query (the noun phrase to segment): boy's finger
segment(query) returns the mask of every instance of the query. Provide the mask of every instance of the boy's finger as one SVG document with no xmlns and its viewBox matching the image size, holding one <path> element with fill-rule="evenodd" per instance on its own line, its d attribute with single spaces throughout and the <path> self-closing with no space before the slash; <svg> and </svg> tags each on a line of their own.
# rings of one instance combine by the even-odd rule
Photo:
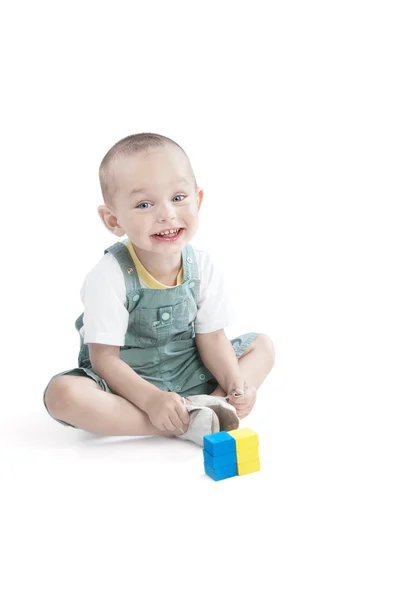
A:
<svg viewBox="0 0 398 600">
<path fill-rule="evenodd" d="M 187 410 L 184 406 L 182 406 L 183 412 L 180 411 L 181 406 L 176 412 L 174 417 L 173 420 L 180 429 L 181 427 L 184 431 L 186 430 L 189 423 L 189 414 Z"/>
<path fill-rule="evenodd" d="M 234 406 L 241 406 L 246 404 L 246 401 L 243 396 L 242 398 L 238 399 L 233 398 L 229 400 L 229 403 L 233 405 Z"/>
<path fill-rule="evenodd" d="M 179 405 L 177 404 L 176 408 L 176 412 L 178 416 L 182 423 L 187 424 L 189 423 L 189 414 L 187 410 L 183 404 L 182 403 Z"/>
<path fill-rule="evenodd" d="M 170 418 L 167 418 L 164 423 L 165 430 L 168 431 L 172 433 L 174 433 L 176 429 L 175 425 L 173 424 Z"/>
</svg>

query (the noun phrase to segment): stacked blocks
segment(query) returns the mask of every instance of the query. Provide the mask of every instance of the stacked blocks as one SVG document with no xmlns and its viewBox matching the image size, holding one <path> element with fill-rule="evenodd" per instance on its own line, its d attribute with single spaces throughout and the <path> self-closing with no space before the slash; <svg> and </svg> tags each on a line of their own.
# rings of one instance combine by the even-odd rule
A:
<svg viewBox="0 0 398 600">
<path fill-rule="evenodd" d="M 236 447 L 234 438 L 223 430 L 222 432 L 207 435 L 203 437 L 204 446 L 203 450 L 205 471 L 207 475 L 216 481 L 237 475 Z"/>
<path fill-rule="evenodd" d="M 258 434 L 247 428 L 235 430 L 230 432 L 230 435 L 235 439 L 237 460 L 237 467 L 238 475 L 243 475 L 258 471 L 260 470 L 259 450 L 258 452 L 259 441 Z"/>
<path fill-rule="evenodd" d="M 258 448 L 259 442 L 258 434 L 248 428 L 243 428 L 227 432 L 223 431 L 218 433 L 208 435 L 203 438 L 204 446 L 203 451 L 205 472 L 208 476 L 217 481 L 238 475 L 243 475 L 258 471 L 260 470 L 260 464 Z"/>
</svg>

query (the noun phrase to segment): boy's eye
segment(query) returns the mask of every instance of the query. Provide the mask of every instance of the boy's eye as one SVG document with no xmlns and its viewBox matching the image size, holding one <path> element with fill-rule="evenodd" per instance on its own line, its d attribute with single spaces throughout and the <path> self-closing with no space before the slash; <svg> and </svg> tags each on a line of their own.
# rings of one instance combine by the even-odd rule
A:
<svg viewBox="0 0 398 600">
<path fill-rule="evenodd" d="M 173 199 L 173 200 L 177 199 L 181 199 L 177 201 L 180 202 L 184 200 L 185 199 L 185 195 L 179 194 L 181 195 L 176 195 Z M 137 208 L 142 208 L 142 207 L 146 208 L 145 204 L 146 205 L 148 206 L 151 204 L 147 202 L 143 202 L 138 205 L 137 204 Z"/>
</svg>

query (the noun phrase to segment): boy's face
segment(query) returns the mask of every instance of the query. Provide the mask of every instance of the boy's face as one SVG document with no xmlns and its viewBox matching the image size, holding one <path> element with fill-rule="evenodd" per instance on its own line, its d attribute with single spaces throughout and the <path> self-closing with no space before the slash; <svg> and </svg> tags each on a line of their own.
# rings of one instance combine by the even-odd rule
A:
<svg viewBox="0 0 398 600">
<path fill-rule="evenodd" d="M 194 235 L 198 227 L 198 214 L 204 191 L 196 188 L 188 159 L 180 149 L 171 146 L 143 151 L 128 157 L 119 159 L 114 168 L 114 185 L 113 206 L 100 206 L 98 211 L 106 227 L 119 237 L 126 235 L 136 247 L 148 252 L 173 254 L 181 251 Z M 173 233 L 162 236 L 158 235 L 171 229 Z"/>
</svg>

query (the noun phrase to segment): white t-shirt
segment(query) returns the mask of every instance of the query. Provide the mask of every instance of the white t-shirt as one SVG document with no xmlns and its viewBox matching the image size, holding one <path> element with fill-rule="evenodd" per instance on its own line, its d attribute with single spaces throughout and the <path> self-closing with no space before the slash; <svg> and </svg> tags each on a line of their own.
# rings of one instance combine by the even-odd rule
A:
<svg viewBox="0 0 398 600">
<path fill-rule="evenodd" d="M 84 338 L 84 343 L 94 343 L 119 346 L 125 345 L 125 336 L 128 324 L 129 314 L 124 305 L 126 300 L 126 290 L 124 276 L 117 260 L 111 253 L 106 253 L 87 275 L 84 281 L 81 291 L 81 297 L 84 307 L 83 326 L 81 332 Z M 238 318 L 238 314 L 232 302 L 233 295 L 230 287 L 225 281 L 219 266 L 215 263 L 209 253 L 192 245 L 197 261 L 199 278 L 201 282 L 197 316 L 194 325 L 195 333 L 209 333 L 233 325 Z M 145 288 L 150 287 L 139 278 L 140 285 Z"/>
</svg>

